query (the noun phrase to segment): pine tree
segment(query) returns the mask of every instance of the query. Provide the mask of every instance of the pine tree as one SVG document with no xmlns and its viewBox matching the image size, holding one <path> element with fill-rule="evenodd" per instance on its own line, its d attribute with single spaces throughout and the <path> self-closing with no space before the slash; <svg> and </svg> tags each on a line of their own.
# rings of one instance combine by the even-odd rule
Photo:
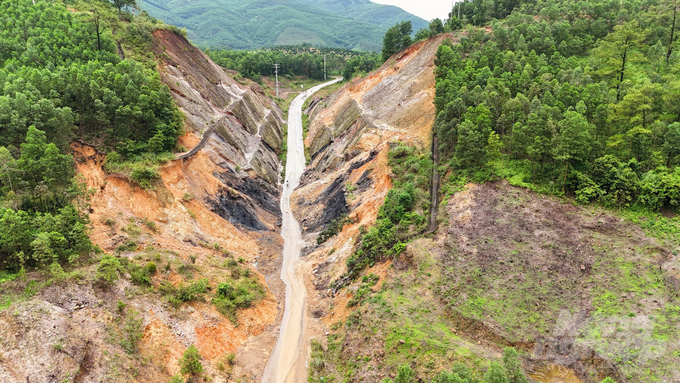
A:
<svg viewBox="0 0 680 383">
<path fill-rule="evenodd" d="M 600 58 L 601 63 L 600 74 L 607 77 L 612 77 L 616 84 L 617 100 L 619 100 L 621 95 L 621 86 L 626 78 L 626 73 L 627 69 L 630 64 L 644 61 L 645 59 L 639 50 L 642 46 L 646 38 L 647 32 L 641 29 L 637 20 L 634 20 L 615 27 L 613 32 L 600 41 L 598 47 L 594 50 L 594 54 Z"/>
</svg>

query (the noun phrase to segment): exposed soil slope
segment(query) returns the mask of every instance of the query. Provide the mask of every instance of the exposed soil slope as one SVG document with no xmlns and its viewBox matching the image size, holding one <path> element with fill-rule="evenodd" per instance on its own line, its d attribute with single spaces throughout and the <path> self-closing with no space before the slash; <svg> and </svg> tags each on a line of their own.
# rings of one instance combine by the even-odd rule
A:
<svg viewBox="0 0 680 383">
<path fill-rule="evenodd" d="M 511 345 L 519 348 L 532 379 L 543 382 L 596 382 L 609 375 L 620 381 L 677 381 L 677 338 L 680 315 L 675 302 L 678 284 L 675 259 L 667 245 L 645 235 L 638 227 L 598 208 L 585 209 L 512 187 L 504 183 L 470 187 L 444 203 L 439 213 L 441 227 L 433 239 L 420 239 L 411 244 L 402 258 L 367 269 L 381 278 L 366 303 L 354 308 L 347 303 L 362 286 L 360 280 L 333 296 L 328 284 L 346 271 L 345 260 L 353 253 L 362 226 L 371 226 L 392 182 L 386 156 L 390 141 L 404 141 L 427 150 L 434 116 L 434 54 L 445 35 L 411 46 L 364 79 L 352 82 L 312 108 L 310 128 L 306 143 L 312 162 L 293 198 L 294 210 L 301 224 L 306 242 L 306 269 L 312 277 L 307 288 L 312 301 L 308 310 L 327 325 L 316 330 L 320 339 L 329 341 L 324 357 L 327 364 L 316 376 L 352 377 L 358 381 L 378 382 L 394 373 L 400 363 L 411 362 L 425 382 L 438 370 L 460 361 L 483 371 L 489 359 L 500 357 L 503 346 Z M 318 234 L 344 213 L 352 219 L 324 244 L 316 245 Z M 320 334 L 334 328 L 327 338 Z"/>
<path fill-rule="evenodd" d="M 295 215 L 300 222 L 306 247 L 299 268 L 302 275 L 314 275 L 306 281 L 308 298 L 307 311 L 310 316 L 310 336 L 320 338 L 329 323 L 345 316 L 345 295 L 334 300 L 326 294 L 328 283 L 345 272 L 345 260 L 351 253 L 362 226 L 368 227 L 375 221 L 378 210 L 391 186 L 390 169 L 386 162 L 390 142 L 403 141 L 422 147 L 428 147 L 429 136 L 434 117 L 434 60 L 437 49 L 442 40 L 453 36 L 445 35 L 415 45 L 386 63 L 382 68 L 363 79 L 356 79 L 310 109 L 311 123 L 305 144 L 312 159 L 298 189 L 293 194 L 291 201 Z M 345 213 L 355 222 L 345 226 L 340 233 L 320 246 L 316 245 L 316 238 L 331 222 Z"/>
<path fill-rule="evenodd" d="M 213 161 L 234 170 L 237 165 L 245 172 L 253 171 L 265 180 L 274 185 L 279 181 L 279 162 L 277 154 L 281 146 L 283 118 L 281 111 L 272 100 L 268 99 L 258 84 L 242 85 L 231 78 L 199 49 L 191 45 L 187 40 L 168 30 L 158 30 L 153 33 L 156 40 L 154 51 L 159 61 L 159 70 L 162 79 L 170 88 L 178 105 L 186 116 L 185 129 L 200 136 L 209 126 L 216 125 L 215 134 L 208 142 L 205 149 L 213 156 L 218 156 Z"/>
<path fill-rule="evenodd" d="M 390 169 L 387 164 L 388 143 L 398 141 L 409 142 L 422 148 L 429 147 L 429 139 L 434 116 L 434 59 L 438 47 L 444 39 L 454 37 L 450 35 L 441 35 L 429 40 L 417 43 L 389 60 L 378 70 L 365 78 L 352 81 L 312 108 L 309 132 L 305 142 L 312 161 L 292 199 L 295 213 L 300 221 L 308 246 L 308 271 L 316 270 L 317 278 L 314 284 L 325 289 L 329 281 L 345 272 L 344 261 L 350 255 L 361 226 L 367 227 L 375 221 L 378 210 L 391 186 Z M 346 213 L 355 221 L 321 246 L 315 246 L 316 237 L 329 223 Z M 329 301 L 317 308 L 309 308 L 320 313 L 331 305 Z"/>
<path fill-rule="evenodd" d="M 186 116 L 185 133 L 179 143 L 190 149 L 199 142 L 202 131 L 212 124 L 216 125 L 204 148 L 189 158 L 170 162 L 160 168 L 161 179 L 152 190 L 142 190 L 123 175 L 106 173 L 103 168 L 104 158 L 91 147 L 73 143 L 78 170 L 93 193 L 90 212 L 93 242 L 107 253 L 117 252 L 131 262 L 155 262 L 159 269 L 152 281 L 156 289 L 163 280 L 175 286 L 206 278 L 212 291 L 236 272 L 254 275 L 265 288 L 265 296 L 252 307 L 238 312 L 238 327 L 207 302 L 191 302 L 174 309 L 154 288 L 135 287 L 126 276 L 107 290 L 85 281 L 94 279 L 96 264 L 77 270 L 83 278 L 56 283 L 24 302 L 15 304 L 0 314 L 0 382 L 48 382 L 65 380 L 80 382 L 164 382 L 179 371 L 178 359 L 190 344 L 197 345 L 208 378 L 215 382 L 259 377 L 276 339 L 275 329 L 280 317 L 283 286 L 279 278 L 282 241 L 278 233 L 281 218 L 279 204 L 279 165 L 277 150 L 281 145 L 282 112 L 256 85 L 247 86 L 237 83 L 202 53 L 183 38 L 169 31 L 158 30 L 154 34 L 161 78 L 172 90 L 174 99 Z M 129 320 L 135 319 L 133 311 L 139 313 L 143 334 L 138 351 L 129 355 L 121 348 L 120 340 Z M 18 281 L 13 287 L 18 293 L 31 287 Z M 240 266 L 226 267 L 230 260 L 241 259 Z M 227 360 L 228 354 L 236 354 L 234 367 Z M 126 306 L 120 310 L 117 301 L 124 302 Z"/>
<path fill-rule="evenodd" d="M 444 273 L 439 290 L 442 302 L 457 328 L 500 344 L 515 345 L 528 351 L 530 362 L 559 364 L 573 368 L 582 380 L 598 382 L 608 376 L 619 382 L 661 380 L 678 382 L 678 329 L 677 296 L 680 286 L 672 254 L 665 244 L 648 236 L 638 227 L 600 208 L 581 208 L 503 183 L 473 185 L 449 199 L 446 214 L 449 224 L 431 244 Z"/>
</svg>

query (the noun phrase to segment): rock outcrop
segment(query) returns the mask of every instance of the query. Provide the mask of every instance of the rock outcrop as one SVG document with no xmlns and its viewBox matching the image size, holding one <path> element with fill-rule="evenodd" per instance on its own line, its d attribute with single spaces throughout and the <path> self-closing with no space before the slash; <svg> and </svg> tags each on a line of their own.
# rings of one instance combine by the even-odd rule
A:
<svg viewBox="0 0 680 383">
<path fill-rule="evenodd" d="M 258 176 L 273 185 L 277 184 L 279 177 L 279 164 L 278 153 L 281 147 L 283 118 L 281 110 L 272 100 L 268 99 L 257 84 L 244 85 L 237 82 L 211 60 L 199 49 L 190 44 L 187 40 L 169 30 L 158 30 L 153 33 L 156 41 L 154 50 L 159 62 L 159 71 L 163 82 L 169 86 L 178 105 L 186 117 L 185 130 L 200 135 L 212 125 L 216 125 L 215 134 L 208 140 L 205 150 L 209 151 L 213 161 L 234 170 L 237 165 L 243 171 L 254 170 Z"/>
</svg>

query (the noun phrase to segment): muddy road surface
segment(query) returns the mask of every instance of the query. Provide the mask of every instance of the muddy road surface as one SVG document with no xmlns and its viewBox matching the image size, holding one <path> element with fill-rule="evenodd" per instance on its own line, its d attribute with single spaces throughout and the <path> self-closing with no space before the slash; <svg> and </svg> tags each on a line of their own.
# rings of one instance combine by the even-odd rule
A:
<svg viewBox="0 0 680 383">
<path fill-rule="evenodd" d="M 296 383 L 306 381 L 306 364 L 308 344 L 309 340 L 306 329 L 308 319 L 305 313 L 305 306 L 306 296 L 304 278 L 298 266 L 298 262 L 303 243 L 300 227 L 292 212 L 290 205 L 290 199 L 291 195 L 298 185 L 305 168 L 305 160 L 302 121 L 302 106 L 306 99 L 322 88 L 342 80 L 341 78 L 314 87 L 302 93 L 293 100 L 289 108 L 287 146 L 286 171 L 281 200 L 281 207 L 283 219 L 281 235 L 284 239 L 283 262 L 281 270 L 281 278 L 286 285 L 285 294 L 285 307 L 278 340 L 264 371 L 262 382 L 267 383 Z"/>
</svg>

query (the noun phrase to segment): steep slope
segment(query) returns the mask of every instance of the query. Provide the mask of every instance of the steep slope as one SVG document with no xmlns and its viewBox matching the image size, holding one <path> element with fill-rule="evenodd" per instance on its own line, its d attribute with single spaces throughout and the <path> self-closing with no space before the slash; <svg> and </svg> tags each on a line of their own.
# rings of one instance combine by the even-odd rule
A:
<svg viewBox="0 0 680 383">
<path fill-rule="evenodd" d="M 499 360 L 506 345 L 518 348 L 526 371 L 533 380 L 543 382 L 598 382 L 608 376 L 619 382 L 663 380 L 677 382 L 677 333 L 680 317 L 673 301 L 678 284 L 674 249 L 679 243 L 672 235 L 663 239 L 601 208 L 579 208 L 556 198 L 546 197 L 502 182 L 461 187 L 443 201 L 438 218 L 440 229 L 432 236 L 412 240 L 400 256 L 385 255 L 342 289 L 333 284 L 347 272 L 346 260 L 354 253 L 364 232 L 374 223 L 393 180 L 405 179 L 405 174 L 392 174 L 390 151 L 400 140 L 427 154 L 434 115 L 434 55 L 440 42 L 452 36 L 439 36 L 400 52 L 367 78 L 356 80 L 312 107 L 309 133 L 306 143 L 312 162 L 293 198 L 295 215 L 299 217 L 306 243 L 304 269 L 312 276 L 308 285 L 309 295 L 317 298 L 307 311 L 315 321 L 321 346 L 313 345 L 311 381 L 348 378 L 366 382 L 379 382 L 395 375 L 398 365 L 409 364 L 422 381 L 431 381 L 436 373 L 460 362 L 482 375 L 491 360 Z"/>
<path fill-rule="evenodd" d="M 434 95 L 434 55 L 440 42 L 449 36 L 439 36 L 429 41 L 418 43 L 368 77 L 351 82 L 326 99 L 315 103 L 311 111 L 312 119 L 306 145 L 312 160 L 291 200 L 294 212 L 300 223 L 306 245 L 299 267 L 300 274 L 315 276 L 307 280 L 307 321 L 310 335 L 319 340 L 327 325 L 345 317 L 344 298 L 335 301 L 326 291 L 329 283 L 345 272 L 344 262 L 350 254 L 362 226 L 369 226 L 375 221 L 378 209 L 391 185 L 390 170 L 386 162 L 391 141 L 406 141 L 426 147 L 431 126 L 434 119 L 432 102 Z M 343 214 L 348 214 L 355 222 L 345 227 L 340 234 L 320 246 L 313 245 L 320 231 Z M 413 105 L 407 112 L 394 113 L 394 105 Z M 404 82 L 411 83 L 409 87 L 398 86 Z"/>
<path fill-rule="evenodd" d="M 424 148 L 428 147 L 429 136 L 434 118 L 434 57 L 439 44 L 451 35 L 441 35 L 429 40 L 417 43 L 388 61 L 378 70 L 365 78 L 352 81 L 325 100 L 316 104 L 311 112 L 312 118 L 308 136 L 305 143 L 312 161 L 299 189 L 293 195 L 297 215 L 305 232 L 312 239 L 334 220 L 347 213 L 354 222 L 335 239 L 317 249 L 315 245 L 307 250 L 316 250 L 315 254 L 323 257 L 330 248 L 336 249 L 328 266 L 336 265 L 333 269 L 325 271 L 323 277 L 327 282 L 340 276 L 345 271 L 342 265 L 350 253 L 361 226 L 369 226 L 375 221 L 379 207 L 391 186 L 390 169 L 387 164 L 387 154 L 392 142 L 402 141 Z M 351 192 L 351 201 L 345 196 Z"/>
<path fill-rule="evenodd" d="M 82 266 L 73 273 L 78 276 L 54 281 L 31 298 L 15 304 L 0 313 L 0 380 L 4 382 L 40 382 L 69 380 L 79 382 L 163 382 L 179 372 L 178 360 L 189 345 L 194 344 L 199 350 L 206 377 L 215 382 L 226 382 L 230 377 L 259 376 L 276 339 L 275 329 L 280 315 L 283 287 L 278 275 L 282 242 L 278 232 L 280 221 L 277 148 L 281 146 L 282 111 L 256 87 L 238 84 L 188 41 L 170 31 L 159 30 L 154 33 L 154 49 L 162 79 L 172 90 L 174 99 L 186 117 L 181 145 L 190 148 L 197 144 L 204 129 L 210 133 L 204 147 L 188 158 L 170 162 L 160 168 L 160 179 L 151 190 L 141 189 L 123 175 L 106 173 L 103 168 L 105 158 L 92 147 L 78 143 L 72 144 L 79 172 L 92 192 L 90 215 L 93 227 L 91 238 L 104 252 L 118 254 L 122 262 L 129 264 L 156 264 L 148 286 L 138 286 L 131 273 L 107 287 L 84 282 L 96 279 L 97 265 Z M 218 285 L 225 282 L 251 286 L 257 282 L 262 286 L 262 297 L 249 308 L 240 309 L 231 320 L 209 302 Z M 205 279 L 209 290 L 191 299 L 172 300 L 173 292 Z M 37 284 L 18 282 L 2 286 L 20 292 Z"/>
<path fill-rule="evenodd" d="M 188 2 L 173 0 L 148 0 L 140 2 L 140 6 L 155 17 L 172 24 L 187 28 L 191 40 L 200 45 L 215 48 L 248 49 L 277 45 L 291 45 L 305 43 L 360 50 L 379 50 L 384 33 L 390 25 L 385 24 L 388 20 L 405 17 L 420 26 L 425 25 L 422 20 L 403 11 L 397 12 L 390 7 L 386 17 L 382 16 L 382 7 L 377 16 L 370 15 L 375 11 L 374 7 L 362 4 L 352 8 L 349 14 L 340 13 L 337 7 L 320 8 L 295 0 L 285 0 L 274 2 L 259 0 L 204 0 L 197 2 Z M 361 16 L 368 11 L 366 17 Z"/>
</svg>

